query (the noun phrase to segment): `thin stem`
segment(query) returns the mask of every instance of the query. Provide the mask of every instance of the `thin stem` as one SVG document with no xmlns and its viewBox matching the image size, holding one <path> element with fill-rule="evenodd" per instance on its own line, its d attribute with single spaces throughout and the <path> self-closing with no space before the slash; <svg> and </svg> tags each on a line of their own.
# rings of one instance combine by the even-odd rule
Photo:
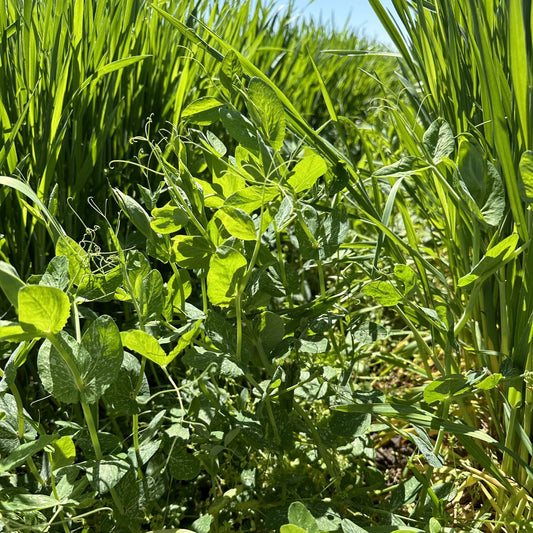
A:
<svg viewBox="0 0 533 533">
<path fill-rule="evenodd" d="M 236 324 L 236 330 L 237 328 L 236 335 L 237 335 L 236 342 L 236 359 L 241 362 L 242 348 L 242 326 L 241 295 L 239 291 L 235 299 Z"/>
</svg>

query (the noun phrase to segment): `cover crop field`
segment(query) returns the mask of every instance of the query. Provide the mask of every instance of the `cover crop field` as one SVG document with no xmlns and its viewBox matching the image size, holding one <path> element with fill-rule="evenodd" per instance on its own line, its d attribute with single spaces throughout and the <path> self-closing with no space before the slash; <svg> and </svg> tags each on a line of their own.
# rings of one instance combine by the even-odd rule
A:
<svg viewBox="0 0 533 533">
<path fill-rule="evenodd" d="M 293 5 L 278 11 L 270 2 L 190 0 L 152 3 L 142 0 L 1 0 L 0 19 L 0 532 L 109 532 L 452 533 L 467 532 L 514 533 L 533 531 L 533 249 L 533 11 L 528 0 L 393 0 L 394 14 L 369 0 L 396 47 L 393 53 L 347 27 L 341 30 L 297 18 Z"/>
</svg>

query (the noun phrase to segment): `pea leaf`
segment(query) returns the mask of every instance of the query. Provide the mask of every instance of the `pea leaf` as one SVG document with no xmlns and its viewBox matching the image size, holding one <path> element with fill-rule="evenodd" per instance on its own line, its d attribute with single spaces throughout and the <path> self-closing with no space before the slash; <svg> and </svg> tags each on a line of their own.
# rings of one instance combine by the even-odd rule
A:
<svg viewBox="0 0 533 533">
<path fill-rule="evenodd" d="M 234 237 L 244 240 L 256 240 L 257 236 L 255 226 L 249 214 L 244 211 L 244 210 L 227 206 L 225 206 L 217 211 L 215 217 L 222 221 L 227 231 Z"/>
<path fill-rule="evenodd" d="M 221 101 L 213 97 L 207 96 L 198 99 L 187 106 L 183 111 L 181 115 L 183 119 L 186 119 L 191 122 L 198 125 L 209 125 L 215 122 L 219 119 L 219 110 L 223 104 Z"/>
<path fill-rule="evenodd" d="M 103 396 L 107 409 L 120 415 L 133 415 L 139 413 L 139 403 L 147 400 L 150 394 L 147 377 L 143 374 L 140 388 L 137 393 L 137 385 L 139 381 L 141 366 L 137 358 L 125 351 L 123 361 L 116 380 L 108 387 Z"/>
<path fill-rule="evenodd" d="M 41 279 L 39 284 L 57 288 L 64 291 L 68 285 L 70 280 L 68 260 L 66 256 L 61 255 L 53 258 L 48 265 L 46 270 Z"/>
<path fill-rule="evenodd" d="M 89 327 L 82 338 L 78 361 L 79 368 L 83 380 L 82 399 L 88 403 L 95 403 L 116 378 L 121 367 L 123 356 L 123 349 L 119 329 L 111 317 L 102 314 Z"/>
<path fill-rule="evenodd" d="M 514 233 L 488 249 L 485 255 L 474 267 L 470 273 L 460 278 L 458 283 L 459 287 L 467 286 L 476 281 L 484 279 L 489 276 L 508 262 L 518 256 L 517 247 L 519 238 L 518 234 Z"/>
<path fill-rule="evenodd" d="M 486 156 L 479 145 L 464 139 L 459 144 L 457 159 L 457 165 L 463 185 L 481 212 L 482 221 L 493 227 L 497 226 L 503 216 L 505 209 L 505 191 L 501 176 L 493 164 L 486 160 Z"/>
<path fill-rule="evenodd" d="M 279 191 L 275 186 L 253 185 L 235 193 L 228 197 L 224 205 L 228 207 L 233 207 L 241 209 L 249 214 L 259 208 L 263 205 L 273 200 L 279 196 Z"/>
<path fill-rule="evenodd" d="M 426 148 L 435 162 L 439 161 L 444 157 L 448 158 L 452 156 L 455 148 L 455 139 L 449 123 L 442 119 L 436 119 L 429 127 L 423 135 L 423 142 Z"/>
<path fill-rule="evenodd" d="M 298 526 L 308 533 L 319 533 L 319 529 L 315 519 L 309 510 L 305 506 L 302 502 L 292 502 L 289 508 L 288 514 L 289 522 L 294 525 Z"/>
<path fill-rule="evenodd" d="M 61 502 L 50 496 L 37 494 L 21 493 L 12 493 L 10 494 L 0 493 L 0 510 L 10 512 L 24 512 L 47 509 L 61 505 Z"/>
<path fill-rule="evenodd" d="M 244 256 L 235 249 L 228 246 L 220 246 L 211 259 L 207 276 L 207 291 L 208 297 L 212 304 L 227 307 L 235 297 L 239 289 L 239 285 L 247 266 L 247 262 Z"/>
<path fill-rule="evenodd" d="M 303 529 L 298 526 L 290 524 L 286 525 L 282 525 L 280 529 L 280 533 L 306 533 L 308 532 L 304 529 Z"/>
<path fill-rule="evenodd" d="M 230 50 L 223 59 L 219 74 L 221 83 L 229 90 L 233 90 L 232 84 L 236 83 L 243 73 L 243 68 L 237 54 L 232 50 Z"/>
<path fill-rule="evenodd" d="M 397 264 L 394 269 L 394 273 L 395 277 L 403 283 L 404 287 L 404 295 L 408 295 L 416 286 L 417 282 L 416 273 L 409 266 L 402 264 Z"/>
<path fill-rule="evenodd" d="M 16 401 L 13 395 L 5 393 L 0 394 L 0 411 L 4 416 L 0 418 L 0 455 L 7 455 L 16 450 L 20 444 L 20 440 L 18 422 L 18 410 Z M 26 439 L 34 439 L 37 435 L 35 431 L 28 421 L 31 420 L 27 412 L 24 410 L 25 425 L 24 430 Z"/>
<path fill-rule="evenodd" d="M 19 320 L 23 326 L 29 325 L 46 335 L 59 333 L 65 326 L 70 315 L 70 302 L 68 297 L 62 290 L 52 287 L 33 285 L 27 285 L 19 290 L 18 295 L 18 310 Z"/>
<path fill-rule="evenodd" d="M 163 280 L 159 270 L 152 270 L 142 281 L 141 285 L 140 298 L 139 302 L 142 320 L 146 323 L 161 316 L 164 307 Z"/>
<path fill-rule="evenodd" d="M 160 208 L 156 208 L 152 210 L 152 219 L 150 223 L 153 230 L 161 234 L 169 234 L 177 231 L 188 222 L 188 216 L 185 210 L 181 207 L 169 203 Z"/>
<path fill-rule="evenodd" d="M 259 114 L 267 142 L 276 150 L 280 150 L 283 145 L 285 134 L 286 122 L 284 109 L 283 105 L 273 90 L 264 81 L 254 76 L 250 81 L 248 92 L 254 110 Z"/>
<path fill-rule="evenodd" d="M 6 457 L 2 458 L 0 461 L 0 474 L 12 470 L 25 463 L 27 459 L 31 457 L 43 449 L 55 439 L 57 435 L 45 435 L 34 441 L 25 443 L 20 445 Z"/>
<path fill-rule="evenodd" d="M 259 147 L 257 136 L 255 132 L 255 128 L 253 124 L 239 112 L 224 106 L 220 108 L 219 113 L 220 119 L 230 135 L 240 144 L 251 151 L 257 151 Z"/>
<path fill-rule="evenodd" d="M 208 265 L 210 256 L 213 252 L 213 246 L 208 240 L 200 236 L 178 235 L 172 238 L 173 244 L 173 251 L 175 255 L 175 262 L 179 265 L 186 268 L 197 269 L 203 268 Z"/>
<path fill-rule="evenodd" d="M 1 288 L 12 305 L 17 309 L 18 305 L 18 291 L 26 285 L 20 278 L 16 269 L 6 262 L 0 261 L 0 288 Z"/>
<path fill-rule="evenodd" d="M 39 374 L 43 387 L 59 401 L 68 404 L 80 402 L 80 388 L 72 372 L 64 358 L 59 352 L 57 348 L 53 346 L 49 340 L 46 340 L 39 349 L 37 361 Z M 74 362 L 78 359 L 79 353 L 79 346 L 74 338 L 63 332 L 56 337 L 58 344 L 64 352 L 68 354 L 69 359 Z"/>
<path fill-rule="evenodd" d="M 191 480 L 197 477 L 201 469 L 201 463 L 195 456 L 183 450 L 175 449 L 169 459 L 169 471 L 172 477 L 178 480 L 184 481 Z"/>
<path fill-rule="evenodd" d="M 380 305 L 387 306 L 392 306 L 396 305 L 402 301 L 402 296 L 389 281 L 372 281 L 363 287 L 362 293 L 375 299 Z"/>
<path fill-rule="evenodd" d="M 129 330 L 120 334 L 124 346 L 134 351 L 161 366 L 165 366 L 168 364 L 167 355 L 161 347 L 156 339 L 147 333 L 141 330 Z"/>
<path fill-rule="evenodd" d="M 90 264 L 89 254 L 75 241 L 71 238 L 67 236 L 61 236 L 56 243 L 56 256 L 67 256 L 69 276 L 74 285 L 78 286 L 84 275 L 91 275 Z"/>
<path fill-rule="evenodd" d="M 26 340 L 30 340 L 36 337 L 39 337 L 39 332 L 36 330 L 31 330 L 29 326 L 23 326 L 16 322 L 4 321 L 0 321 L 0 339 L 7 340 L 5 341 L 20 342 Z"/>
<path fill-rule="evenodd" d="M 323 175 L 327 172 L 327 165 L 323 158 L 315 154 L 313 154 L 305 157 L 295 165 L 287 181 L 288 185 L 293 189 L 295 193 L 299 193 L 312 187 L 319 177 Z"/>
<path fill-rule="evenodd" d="M 59 468 L 73 464 L 76 454 L 76 449 L 73 441 L 70 436 L 64 436 L 52 442 L 54 450 L 51 456 L 52 467 L 54 471 Z"/>
<path fill-rule="evenodd" d="M 399 177 L 416 173 L 422 168 L 421 162 L 414 156 L 407 156 L 402 158 L 398 161 L 392 164 L 384 166 L 374 172 L 374 176 L 379 177 Z"/>
<path fill-rule="evenodd" d="M 130 464 L 118 457 L 109 456 L 102 460 L 87 461 L 79 465 L 86 470 L 88 481 L 94 489 L 100 494 L 104 494 L 117 485 L 118 482 L 126 475 L 130 468 Z"/>
</svg>

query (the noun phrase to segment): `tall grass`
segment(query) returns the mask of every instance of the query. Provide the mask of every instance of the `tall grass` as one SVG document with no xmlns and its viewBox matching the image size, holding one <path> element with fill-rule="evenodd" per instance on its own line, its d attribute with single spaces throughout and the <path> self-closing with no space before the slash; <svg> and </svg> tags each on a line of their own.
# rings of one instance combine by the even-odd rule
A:
<svg viewBox="0 0 533 533">
<path fill-rule="evenodd" d="M 434 328 L 430 341 L 442 348 L 443 383 L 457 374 L 470 375 L 485 368 L 493 375 L 504 375 L 503 384 L 464 403 L 462 399 L 453 399 L 450 404 L 463 409 L 459 418 L 478 426 L 480 416 L 485 419 L 486 428 L 507 450 L 493 459 L 499 470 L 515 482 L 513 489 L 486 485 L 487 503 L 499 521 L 490 530 L 514 531 L 531 520 L 530 492 L 533 480 L 525 465 L 532 465 L 531 430 L 532 400 L 529 377 L 533 367 L 532 337 L 533 313 L 531 231 L 531 188 L 533 75 L 532 12 L 530 3 L 519 0 L 499 1 L 394 1 L 394 17 L 387 13 L 378 0 L 370 0 L 403 58 L 403 67 L 408 74 L 405 87 L 416 109 L 418 122 L 412 110 L 396 106 L 392 114 L 401 143 L 414 158 L 408 171 L 418 177 L 406 181 L 397 203 L 399 209 L 408 202 L 415 202 L 439 250 L 438 269 L 446 275 L 447 287 L 432 286 L 430 300 L 446 307 L 447 327 Z M 423 128 L 439 118 L 440 133 L 448 130 L 448 150 L 438 151 L 428 135 L 422 139 Z M 413 234 L 410 243 L 417 252 L 423 252 L 423 242 Z M 511 458 L 510 450 L 522 459 L 521 465 Z M 448 402 L 441 413 L 451 408 Z M 381 175 L 393 175 L 385 169 Z"/>
</svg>

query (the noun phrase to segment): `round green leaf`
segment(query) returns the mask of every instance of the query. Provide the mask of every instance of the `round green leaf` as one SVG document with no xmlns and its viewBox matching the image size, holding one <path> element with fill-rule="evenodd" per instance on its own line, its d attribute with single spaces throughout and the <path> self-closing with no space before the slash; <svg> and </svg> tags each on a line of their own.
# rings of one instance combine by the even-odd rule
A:
<svg viewBox="0 0 533 533">
<path fill-rule="evenodd" d="M 18 296 L 18 307 L 19 321 L 24 325 L 29 325 L 46 335 L 59 333 L 66 324 L 70 314 L 70 304 L 68 296 L 61 290 L 53 287 L 34 285 L 28 285 L 19 290 Z"/>
<path fill-rule="evenodd" d="M 195 456 L 184 451 L 180 451 L 171 455 L 169 461 L 169 470 L 172 477 L 178 480 L 191 480 L 197 477 L 200 472 L 201 466 L 200 461 Z"/>
</svg>

